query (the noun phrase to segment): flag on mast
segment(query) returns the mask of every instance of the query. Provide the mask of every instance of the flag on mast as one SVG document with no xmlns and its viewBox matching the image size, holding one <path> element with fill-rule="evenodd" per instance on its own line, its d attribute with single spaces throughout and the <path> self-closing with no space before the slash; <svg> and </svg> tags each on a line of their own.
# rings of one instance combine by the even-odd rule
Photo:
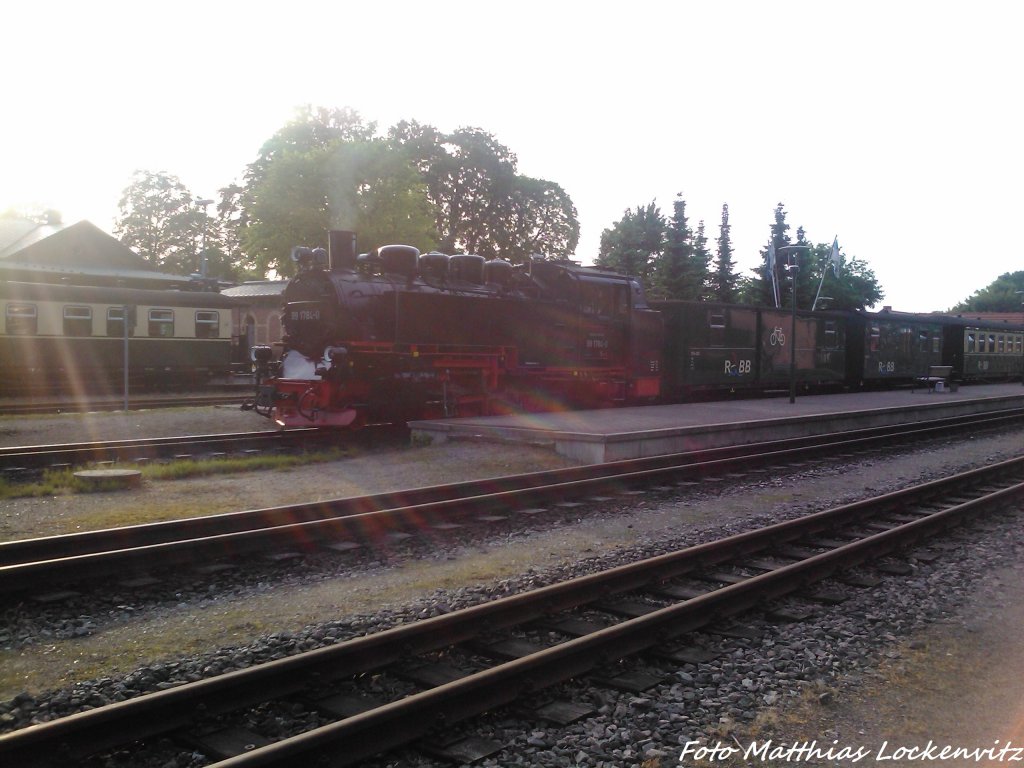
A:
<svg viewBox="0 0 1024 768">
<path fill-rule="evenodd" d="M 774 243 L 770 242 L 767 255 L 768 267 L 771 279 L 773 290 L 773 295 L 776 309 L 780 306 L 780 299 L 776 268 L 776 257 Z"/>
<path fill-rule="evenodd" d="M 837 240 L 837 236 L 836 236 L 833 243 L 829 260 L 830 265 L 833 271 L 834 276 L 838 277 L 838 271 L 841 261 Z"/>
<path fill-rule="evenodd" d="M 829 266 L 831 266 L 834 277 L 838 277 L 838 271 L 841 261 L 838 244 L 836 235 L 833 243 L 831 251 L 825 266 L 822 270 L 821 276 L 815 298 L 812 307 L 812 311 L 815 310 L 821 291 L 824 279 Z"/>
</svg>

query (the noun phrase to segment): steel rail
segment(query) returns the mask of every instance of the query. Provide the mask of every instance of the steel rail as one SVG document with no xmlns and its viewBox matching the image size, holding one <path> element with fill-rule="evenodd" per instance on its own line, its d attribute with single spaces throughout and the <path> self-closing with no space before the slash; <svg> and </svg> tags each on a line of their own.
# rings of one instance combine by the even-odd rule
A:
<svg viewBox="0 0 1024 768">
<path fill-rule="evenodd" d="M 70 758 L 191 725 L 197 712 L 212 717 L 301 691 L 312 681 L 320 683 L 376 671 L 415 655 L 437 651 L 477 637 L 482 633 L 514 627 L 590 603 L 653 585 L 824 532 L 962 491 L 964 487 L 996 482 L 1013 484 L 936 512 L 920 512 L 920 517 L 825 552 L 612 626 L 384 706 L 218 763 L 221 768 L 287 764 L 331 744 L 334 763 L 345 764 L 406 743 L 443 721 L 448 724 L 513 700 L 521 693 L 577 676 L 604 662 L 634 654 L 870 559 L 906 546 L 992 506 L 1019 504 L 1024 495 L 1024 457 L 910 488 L 567 581 L 249 668 L 150 694 L 0 736 L 0 756 L 20 767 L 62 765 Z"/>
<path fill-rule="evenodd" d="M 106 412 L 124 410 L 123 400 L 113 399 L 92 402 L 75 400 L 40 402 L 8 402 L 0 399 L 0 415 L 6 416 L 72 412 Z M 131 398 L 129 404 L 131 410 L 194 406 L 199 407 L 221 405 L 236 405 L 252 397 L 248 387 L 244 393 L 169 398 L 145 397 Z"/>
<path fill-rule="evenodd" d="M 201 450 L 232 449 L 236 450 L 269 442 L 297 441 L 315 438 L 320 430 L 306 429 L 293 432 L 269 431 L 144 438 L 45 445 L 0 447 L 0 468 L 18 467 L 28 469 L 46 468 L 58 464 L 80 465 L 92 462 L 115 461 L 128 461 L 138 458 L 153 458 L 173 455 L 174 451 L 187 451 L 193 454 L 197 448 Z"/>
<path fill-rule="evenodd" d="M 444 523 L 516 507 L 651 485 L 667 479 L 677 482 L 790 460 L 807 458 L 807 451 L 818 453 L 841 447 L 847 451 L 883 440 L 919 438 L 922 427 L 898 431 L 856 430 L 814 441 L 808 438 L 633 460 L 401 491 L 73 534 L 0 543 L 0 594 L 29 590 L 70 580 L 77 583 L 112 574 L 127 576 L 182 564 L 237 558 L 263 551 L 300 549 L 308 552 L 333 541 L 375 542 L 390 533 L 421 530 L 424 524 Z M 925 433 L 934 429 L 947 430 L 949 425 L 924 427 Z"/>
</svg>

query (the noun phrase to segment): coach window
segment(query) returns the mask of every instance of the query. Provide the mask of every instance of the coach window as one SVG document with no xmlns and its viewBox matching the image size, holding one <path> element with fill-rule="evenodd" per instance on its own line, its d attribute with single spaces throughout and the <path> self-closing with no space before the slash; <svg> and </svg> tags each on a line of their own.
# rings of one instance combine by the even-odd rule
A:
<svg viewBox="0 0 1024 768">
<path fill-rule="evenodd" d="M 913 349 L 913 329 L 910 327 L 900 327 L 900 348 L 902 353 L 906 356 L 910 355 Z"/>
<path fill-rule="evenodd" d="M 725 347 L 726 318 L 725 313 L 720 311 L 711 311 L 709 314 L 709 321 L 710 337 L 709 342 L 711 347 Z"/>
<path fill-rule="evenodd" d="M 837 326 L 836 321 L 825 321 L 824 330 L 824 346 L 828 349 L 834 349 L 838 348 L 837 337 L 838 339 Z"/>
<path fill-rule="evenodd" d="M 201 339 L 219 338 L 219 313 L 216 311 L 208 311 L 200 310 L 195 312 L 195 337 Z"/>
<path fill-rule="evenodd" d="M 1005 336 L 1001 334 L 997 336 L 997 350 L 1001 355 L 1006 351 L 1005 344 Z"/>
<path fill-rule="evenodd" d="M 995 334 L 988 334 L 989 341 L 988 352 L 993 353 L 996 351 L 996 339 Z"/>
<path fill-rule="evenodd" d="M 150 309 L 148 317 L 148 335 L 151 337 L 170 338 L 174 336 L 174 319 L 173 310 L 167 309 Z"/>
<path fill-rule="evenodd" d="M 108 337 L 124 338 L 124 311 L 123 307 L 110 307 L 107 309 L 106 324 L 106 332 Z M 134 336 L 134 328 L 129 327 L 129 336 Z"/>
<path fill-rule="evenodd" d="M 924 352 L 928 352 L 931 346 L 929 342 L 930 338 L 930 331 L 926 330 L 921 330 L 919 333 L 919 351 Z"/>
<path fill-rule="evenodd" d="M 973 332 L 968 331 L 965 337 L 965 344 L 967 353 L 974 353 L 976 344 L 975 340 L 975 336 Z"/>
<path fill-rule="evenodd" d="M 37 331 L 37 310 L 35 304 L 19 304 L 9 303 L 6 308 L 6 334 L 11 335 L 35 335 Z"/>
<path fill-rule="evenodd" d="M 80 337 L 92 335 L 92 308 L 85 306 L 63 306 L 63 334 L 67 337 Z"/>
<path fill-rule="evenodd" d="M 870 351 L 875 352 L 879 351 L 880 345 L 880 337 L 881 335 L 880 326 L 874 325 L 870 327 L 869 347 Z"/>
</svg>

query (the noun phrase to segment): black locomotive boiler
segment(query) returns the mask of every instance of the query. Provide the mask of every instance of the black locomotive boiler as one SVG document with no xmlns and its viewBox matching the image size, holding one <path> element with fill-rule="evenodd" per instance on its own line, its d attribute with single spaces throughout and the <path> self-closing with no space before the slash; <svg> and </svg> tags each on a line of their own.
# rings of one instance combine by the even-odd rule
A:
<svg viewBox="0 0 1024 768">
<path fill-rule="evenodd" d="M 268 347 L 254 350 L 260 382 L 253 408 L 284 426 L 354 427 L 369 422 L 566 407 L 596 407 L 656 400 L 660 394 L 661 317 L 647 306 L 640 283 L 634 279 L 566 262 L 534 260 L 524 268 L 474 255 L 423 253 L 408 245 L 387 245 L 367 254 L 356 254 L 354 232 L 332 231 L 328 250 L 299 248 L 292 251 L 300 270 L 284 290 L 283 353 L 278 363 Z"/>
</svg>

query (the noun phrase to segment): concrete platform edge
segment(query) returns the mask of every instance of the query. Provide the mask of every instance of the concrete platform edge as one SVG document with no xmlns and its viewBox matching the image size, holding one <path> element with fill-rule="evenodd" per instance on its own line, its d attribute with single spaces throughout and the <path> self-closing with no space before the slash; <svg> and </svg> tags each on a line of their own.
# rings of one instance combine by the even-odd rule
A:
<svg viewBox="0 0 1024 768">
<path fill-rule="evenodd" d="M 1024 393 L 1018 395 L 987 397 L 893 407 L 874 408 L 711 424 L 675 426 L 631 432 L 597 433 L 502 425 L 489 425 L 471 420 L 419 421 L 410 423 L 413 441 L 442 442 L 449 440 L 473 440 L 515 443 L 553 448 L 559 454 L 584 463 L 599 463 L 742 444 L 878 426 L 924 421 L 940 416 L 959 416 L 996 411 L 1024 405 Z M 598 420 L 602 412 L 596 410 L 594 417 Z"/>
</svg>

